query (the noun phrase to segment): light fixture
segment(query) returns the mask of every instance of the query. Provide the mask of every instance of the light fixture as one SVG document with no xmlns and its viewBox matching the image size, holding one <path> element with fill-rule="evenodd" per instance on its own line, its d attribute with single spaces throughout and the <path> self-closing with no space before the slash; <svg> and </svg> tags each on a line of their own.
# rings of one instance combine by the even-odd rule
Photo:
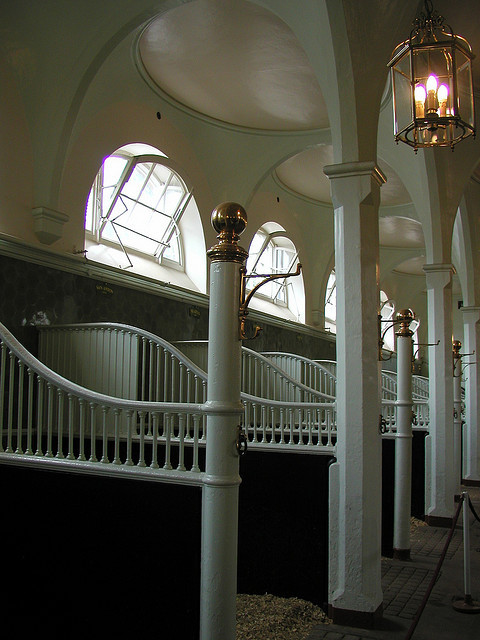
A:
<svg viewBox="0 0 480 640">
<path fill-rule="evenodd" d="M 413 147 L 416 153 L 418 148 L 448 146 L 452 148 L 460 141 L 471 135 L 475 136 L 474 94 L 471 63 L 474 56 L 468 42 L 462 37 L 455 34 L 443 17 L 434 9 L 431 0 L 425 0 L 424 9 L 415 20 L 409 38 L 396 47 L 388 64 L 391 70 L 394 117 L 394 132 L 396 142 L 401 141 Z"/>
</svg>

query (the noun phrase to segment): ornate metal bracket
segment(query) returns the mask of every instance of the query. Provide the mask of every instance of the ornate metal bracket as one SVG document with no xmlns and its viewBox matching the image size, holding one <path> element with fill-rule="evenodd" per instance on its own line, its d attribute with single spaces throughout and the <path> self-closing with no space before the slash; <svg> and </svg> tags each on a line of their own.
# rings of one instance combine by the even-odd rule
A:
<svg viewBox="0 0 480 640">
<path fill-rule="evenodd" d="M 239 309 L 240 331 L 240 339 L 244 340 L 251 339 L 255 339 L 259 334 L 262 329 L 259 325 L 255 326 L 253 334 L 254 335 L 248 336 L 245 329 L 247 314 L 248 316 L 248 306 L 253 296 L 260 287 L 271 281 L 278 279 L 284 279 L 288 277 L 298 276 L 301 273 L 302 265 L 299 263 L 295 272 L 291 272 L 282 274 L 254 274 L 246 275 L 246 267 L 242 266 L 240 269 L 241 278 L 240 291 L 240 305 Z M 247 295 L 246 290 L 246 281 L 251 278 L 264 278 L 261 282 L 254 287 Z"/>
<path fill-rule="evenodd" d="M 462 377 L 463 373 L 467 366 L 472 364 L 476 364 L 476 362 L 465 363 L 465 367 L 460 367 L 460 373 L 455 374 L 456 365 L 457 361 L 461 361 L 461 359 L 468 356 L 472 356 L 475 354 L 475 350 L 470 353 L 461 354 L 460 351 L 462 345 L 459 340 L 454 340 L 452 345 L 453 355 L 453 377 Z"/>
<path fill-rule="evenodd" d="M 396 335 L 408 336 L 412 336 L 413 332 L 408 328 L 411 322 L 416 317 L 411 309 L 405 309 L 397 313 L 396 319 L 383 319 L 380 313 L 378 315 L 378 357 L 379 361 L 387 361 L 391 359 L 393 355 L 392 351 L 389 358 L 384 358 L 382 351 L 384 343 L 384 337 L 389 329 L 397 325 L 401 326 L 400 330 Z M 389 323 L 382 333 L 382 322 Z"/>
<path fill-rule="evenodd" d="M 414 361 L 415 360 L 421 347 L 423 347 L 438 346 L 440 343 L 440 339 L 435 343 L 420 343 L 419 342 L 418 347 L 413 356 Z"/>
</svg>

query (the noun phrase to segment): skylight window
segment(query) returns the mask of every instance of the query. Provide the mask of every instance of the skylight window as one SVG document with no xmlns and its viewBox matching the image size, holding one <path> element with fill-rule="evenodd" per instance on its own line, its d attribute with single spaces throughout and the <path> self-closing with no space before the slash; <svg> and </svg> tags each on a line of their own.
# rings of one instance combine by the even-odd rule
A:
<svg viewBox="0 0 480 640">
<path fill-rule="evenodd" d="M 129 145 L 105 159 L 92 188 L 87 204 L 86 221 L 86 229 L 96 237 L 97 242 L 116 245 L 120 245 L 128 262 L 127 266 L 132 267 L 130 255 L 132 250 L 151 257 L 159 262 L 168 261 L 181 265 L 182 259 L 179 226 L 180 220 L 192 197 L 183 180 L 169 165 L 168 159 L 162 154 L 154 155 L 150 153 L 138 155 L 131 154 L 136 148 Z"/>
<path fill-rule="evenodd" d="M 296 270 L 298 262 L 298 253 L 293 243 L 286 235 L 285 229 L 276 223 L 270 222 L 262 226 L 257 232 L 252 240 L 249 251 L 249 257 L 247 261 L 247 273 L 251 275 L 266 276 L 291 272 Z M 277 279 L 263 285 L 255 295 L 280 306 L 287 307 L 297 320 L 300 320 L 304 313 L 303 309 L 304 303 L 300 284 L 301 276 L 294 278 Z M 247 283 L 247 289 L 251 289 L 258 284 L 259 278 L 248 278 Z"/>
</svg>

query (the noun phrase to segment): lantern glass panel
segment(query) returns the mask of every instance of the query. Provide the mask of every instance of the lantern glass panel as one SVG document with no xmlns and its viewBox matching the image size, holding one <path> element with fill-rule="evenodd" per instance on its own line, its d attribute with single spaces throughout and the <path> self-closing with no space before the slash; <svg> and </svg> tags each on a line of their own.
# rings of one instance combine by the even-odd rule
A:
<svg viewBox="0 0 480 640">
<path fill-rule="evenodd" d="M 457 70 L 457 113 L 463 121 L 474 128 L 474 112 L 473 95 L 472 80 L 471 61 L 461 50 L 457 50 L 456 54 Z"/>
<path fill-rule="evenodd" d="M 419 84 L 423 85 L 427 91 L 427 84 L 430 77 L 434 76 L 437 90 L 441 85 L 445 85 L 447 92 L 447 102 L 444 106 L 446 111 L 442 115 L 450 114 L 453 104 L 453 78 L 452 49 L 449 45 L 441 46 L 437 45 L 435 46 L 413 50 L 413 75 L 415 86 Z"/>
<path fill-rule="evenodd" d="M 413 122 L 413 98 L 411 80 L 410 75 L 411 71 L 410 62 L 410 50 L 392 66 L 393 103 L 395 135 L 401 132 Z"/>
</svg>

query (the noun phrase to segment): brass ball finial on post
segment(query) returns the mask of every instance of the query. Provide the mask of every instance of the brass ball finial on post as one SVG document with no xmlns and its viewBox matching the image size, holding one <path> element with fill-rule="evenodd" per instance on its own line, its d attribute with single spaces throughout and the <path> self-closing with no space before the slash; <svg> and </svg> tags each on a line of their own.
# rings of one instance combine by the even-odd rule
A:
<svg viewBox="0 0 480 640">
<path fill-rule="evenodd" d="M 410 309 L 403 309 L 397 313 L 397 321 L 400 325 L 399 329 L 396 333 L 397 336 L 408 337 L 414 335 L 410 328 L 410 324 L 415 318 L 414 312 Z"/>
<path fill-rule="evenodd" d="M 239 204 L 232 202 L 225 202 L 218 205 L 213 211 L 211 217 L 211 222 L 213 227 L 218 233 L 217 238 L 219 242 L 206 252 L 208 256 L 212 261 L 220 261 L 235 262 L 243 264 L 248 256 L 248 251 L 238 245 L 239 238 L 247 226 L 247 215 L 245 209 Z"/>
<path fill-rule="evenodd" d="M 460 352 L 462 345 L 461 341 L 459 340 L 453 340 L 452 345 L 453 354 L 454 360 L 461 358 Z"/>
</svg>

